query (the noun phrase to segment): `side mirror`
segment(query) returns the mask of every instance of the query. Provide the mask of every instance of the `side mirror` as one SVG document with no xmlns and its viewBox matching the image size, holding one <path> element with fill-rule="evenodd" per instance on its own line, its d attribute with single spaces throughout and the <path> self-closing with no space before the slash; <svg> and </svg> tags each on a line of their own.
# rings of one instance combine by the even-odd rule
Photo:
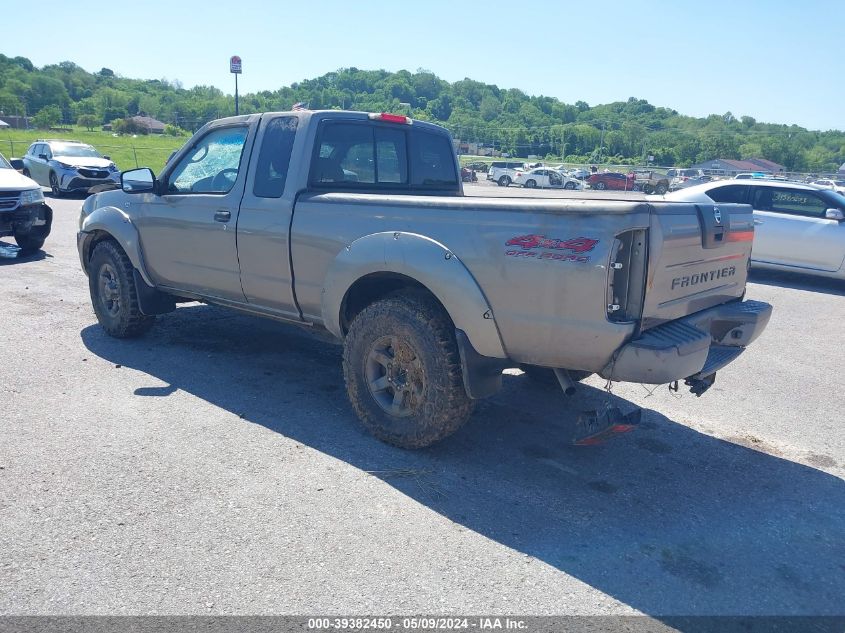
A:
<svg viewBox="0 0 845 633">
<path fill-rule="evenodd" d="M 9 162 L 13 168 L 18 171 L 22 171 L 24 167 L 23 160 L 20 158 L 10 158 Z"/>
<path fill-rule="evenodd" d="M 38 158 L 44 160 L 49 160 L 47 155 L 43 153 L 38 155 Z"/>
<path fill-rule="evenodd" d="M 835 208 L 831 208 L 826 210 L 825 217 L 827 219 L 840 221 L 845 220 L 845 214 L 842 210 Z"/>
<path fill-rule="evenodd" d="M 141 168 L 123 172 L 121 175 L 121 189 L 127 193 L 137 193 L 154 192 L 156 181 L 155 176 L 151 169 L 147 168 Z"/>
</svg>

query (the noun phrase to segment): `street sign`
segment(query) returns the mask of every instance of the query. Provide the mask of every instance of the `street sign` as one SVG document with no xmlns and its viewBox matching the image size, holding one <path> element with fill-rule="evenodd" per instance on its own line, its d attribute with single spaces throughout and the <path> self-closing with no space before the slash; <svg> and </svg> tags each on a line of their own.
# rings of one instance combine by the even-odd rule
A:
<svg viewBox="0 0 845 633">
<path fill-rule="evenodd" d="M 230 59 L 230 73 L 238 74 L 242 74 L 242 59 L 238 56 L 232 56 Z"/>
</svg>

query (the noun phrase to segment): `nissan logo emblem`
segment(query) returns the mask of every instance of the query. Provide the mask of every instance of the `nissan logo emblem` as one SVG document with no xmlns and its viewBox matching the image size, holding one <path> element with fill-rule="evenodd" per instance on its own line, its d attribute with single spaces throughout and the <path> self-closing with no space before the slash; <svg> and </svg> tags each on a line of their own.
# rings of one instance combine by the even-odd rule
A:
<svg viewBox="0 0 845 633">
<path fill-rule="evenodd" d="M 722 215 L 718 207 L 714 207 L 714 208 L 713 212 L 715 221 L 717 224 L 721 224 L 722 220 Z"/>
</svg>

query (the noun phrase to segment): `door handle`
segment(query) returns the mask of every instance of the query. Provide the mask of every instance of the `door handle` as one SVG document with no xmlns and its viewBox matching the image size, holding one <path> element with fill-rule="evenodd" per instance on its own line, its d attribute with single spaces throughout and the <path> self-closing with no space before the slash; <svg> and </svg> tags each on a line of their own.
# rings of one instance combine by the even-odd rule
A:
<svg viewBox="0 0 845 633">
<path fill-rule="evenodd" d="M 225 223 L 230 221 L 231 215 L 230 211 L 226 210 L 219 210 L 215 212 L 214 219 L 216 221 Z"/>
</svg>

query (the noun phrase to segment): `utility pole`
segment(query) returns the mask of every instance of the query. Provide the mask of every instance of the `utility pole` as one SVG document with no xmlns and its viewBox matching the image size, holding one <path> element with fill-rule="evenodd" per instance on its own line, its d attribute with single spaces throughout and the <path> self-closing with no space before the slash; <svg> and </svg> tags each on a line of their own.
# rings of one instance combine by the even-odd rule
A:
<svg viewBox="0 0 845 633">
<path fill-rule="evenodd" d="M 239 56 L 235 55 L 230 58 L 230 73 L 235 74 L 235 116 L 239 115 L 239 106 L 238 83 L 238 75 L 242 73 L 242 60 Z"/>
<path fill-rule="evenodd" d="M 601 163 L 601 161 L 603 153 L 603 140 L 605 132 L 606 121 L 604 119 L 602 122 L 602 127 L 600 139 L 599 155 L 599 159 L 598 162 Z"/>
</svg>

